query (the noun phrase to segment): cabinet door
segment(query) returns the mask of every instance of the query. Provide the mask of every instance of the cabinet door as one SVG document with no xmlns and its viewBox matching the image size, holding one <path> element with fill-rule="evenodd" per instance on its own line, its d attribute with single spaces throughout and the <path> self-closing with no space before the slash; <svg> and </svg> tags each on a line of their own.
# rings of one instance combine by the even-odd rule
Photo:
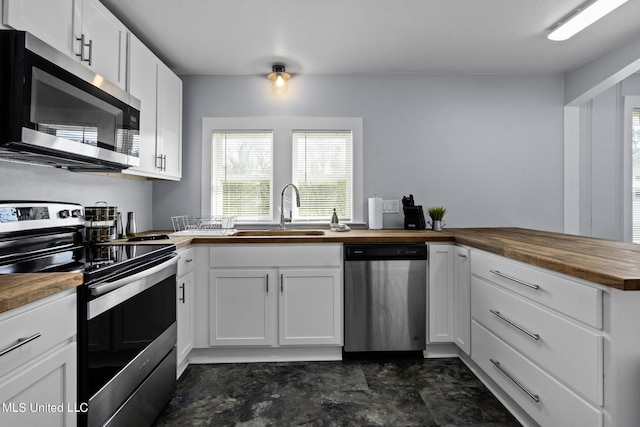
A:
<svg viewBox="0 0 640 427">
<path fill-rule="evenodd" d="M 471 311 L 471 303 L 470 288 L 471 278 L 469 254 L 469 249 L 455 246 L 453 258 L 453 278 L 454 300 L 454 343 L 467 354 L 470 355 L 471 351 L 470 345 Z"/>
<path fill-rule="evenodd" d="M 453 245 L 448 245 L 429 244 L 429 314 L 429 342 L 454 342 L 453 333 L 454 310 L 453 297 Z"/>
<path fill-rule="evenodd" d="M 158 61 L 155 55 L 133 35 L 129 34 L 129 65 L 128 88 L 130 93 L 141 101 L 139 134 L 140 138 L 139 157 L 140 163 L 138 167 L 129 168 L 125 173 L 138 172 L 157 172 L 156 165 L 156 119 L 157 97 L 157 67 Z"/>
<path fill-rule="evenodd" d="M 90 63 L 86 62 L 92 70 L 101 75 L 107 80 L 123 89 L 126 89 L 125 66 L 126 38 L 127 28 L 97 0 L 82 0 L 82 22 L 80 30 L 76 30 L 76 37 L 84 35 L 85 43 L 91 43 L 91 47 L 84 46 L 84 56 L 90 59 Z"/>
<path fill-rule="evenodd" d="M 73 24 L 74 10 L 74 0 L 59 0 L 55 1 L 47 0 L 4 0 L 4 9 L 3 24 L 18 30 L 28 31 L 45 42 L 67 55 L 75 57 L 74 47 L 78 45 L 74 40 Z"/>
<path fill-rule="evenodd" d="M 244 270 L 210 270 L 209 298 L 210 308 L 209 330 L 210 346 L 239 346 L 250 345 L 269 346 L 275 344 L 275 308 L 277 292 L 277 286 L 274 271 L 270 269 L 248 269 Z"/>
<path fill-rule="evenodd" d="M 193 280 L 194 274 L 191 272 L 182 276 L 178 279 L 177 294 L 177 361 L 179 370 L 193 347 Z"/>
<path fill-rule="evenodd" d="M 182 111 L 182 82 L 164 63 L 158 63 L 157 125 L 158 129 L 157 142 L 157 152 L 161 157 L 161 166 L 163 177 L 177 179 L 181 179 L 182 151 L 181 137 Z"/>
<path fill-rule="evenodd" d="M 29 363 L 22 369 L 5 376 L 0 382 L 0 399 L 2 406 L 0 413 L 0 425 L 7 426 L 76 426 L 77 413 L 81 408 L 77 404 L 77 393 L 76 380 L 77 376 L 76 351 L 76 343 L 72 342 L 40 359 Z"/>
<path fill-rule="evenodd" d="M 281 269 L 279 284 L 279 345 L 342 345 L 342 282 L 339 268 L 324 268 L 322 269 Z"/>
</svg>

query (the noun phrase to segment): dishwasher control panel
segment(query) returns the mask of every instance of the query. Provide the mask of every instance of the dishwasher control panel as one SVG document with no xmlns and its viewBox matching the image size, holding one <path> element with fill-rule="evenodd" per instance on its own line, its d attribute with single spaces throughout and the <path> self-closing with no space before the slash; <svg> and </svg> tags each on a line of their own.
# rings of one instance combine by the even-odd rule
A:
<svg viewBox="0 0 640 427">
<path fill-rule="evenodd" d="M 391 243 L 387 244 L 383 243 L 373 243 L 369 244 L 345 244 L 345 260 L 353 261 L 358 260 L 427 260 L 427 248 L 426 244 L 420 243 Z"/>
</svg>

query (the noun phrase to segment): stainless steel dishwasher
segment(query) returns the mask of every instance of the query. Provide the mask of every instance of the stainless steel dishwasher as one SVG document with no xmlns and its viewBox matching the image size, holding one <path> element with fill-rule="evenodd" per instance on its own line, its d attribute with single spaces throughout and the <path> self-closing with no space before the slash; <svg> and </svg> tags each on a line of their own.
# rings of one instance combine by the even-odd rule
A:
<svg viewBox="0 0 640 427">
<path fill-rule="evenodd" d="M 345 352 L 424 350 L 426 338 L 426 295 L 427 273 L 427 248 L 425 244 L 345 244 Z"/>
</svg>

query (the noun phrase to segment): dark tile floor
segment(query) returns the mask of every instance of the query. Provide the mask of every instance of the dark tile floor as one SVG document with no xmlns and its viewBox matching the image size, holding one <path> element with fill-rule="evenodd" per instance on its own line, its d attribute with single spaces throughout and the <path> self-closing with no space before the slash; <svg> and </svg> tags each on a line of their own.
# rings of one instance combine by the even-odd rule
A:
<svg viewBox="0 0 640 427">
<path fill-rule="evenodd" d="M 190 365 L 179 381 L 175 394 L 156 422 L 156 426 L 427 426 L 515 427 L 520 425 L 504 407 L 459 359 L 394 358 L 383 360 L 376 359 L 348 360 L 337 362 L 274 363 Z"/>
</svg>

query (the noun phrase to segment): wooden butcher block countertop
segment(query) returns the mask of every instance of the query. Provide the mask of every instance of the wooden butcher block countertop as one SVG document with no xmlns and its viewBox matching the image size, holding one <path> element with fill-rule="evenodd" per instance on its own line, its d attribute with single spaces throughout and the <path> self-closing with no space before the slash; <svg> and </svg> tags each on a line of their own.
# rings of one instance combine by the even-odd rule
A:
<svg viewBox="0 0 640 427">
<path fill-rule="evenodd" d="M 456 243 L 466 245 L 554 271 L 621 290 L 640 290 L 640 245 L 624 242 L 518 228 L 463 228 L 448 230 L 454 237 Z"/>
<path fill-rule="evenodd" d="M 178 249 L 194 244 L 291 243 L 318 243 L 322 242 L 343 243 L 438 242 L 455 242 L 585 280 L 622 290 L 640 290 L 640 245 L 630 243 L 518 228 L 459 228 L 436 232 L 425 230 L 416 231 L 396 229 L 376 230 L 356 229 L 346 232 L 332 232 L 327 229 L 321 234 L 285 236 L 273 235 L 211 236 L 200 235 L 177 236 L 167 232 L 169 239 L 134 243 L 144 244 L 174 243 Z M 33 301 L 82 284 L 82 273 L 37 273 L 0 275 L 0 313 Z M 140 235 L 159 234 L 164 232 L 148 232 Z M 112 243 L 121 244 L 127 241 L 121 240 Z"/>
<path fill-rule="evenodd" d="M 26 273 L 24 274 L 10 274 L 0 275 L 0 313 L 7 311 L 38 300 L 65 290 L 77 287 L 83 283 L 83 273 Z"/>
</svg>

